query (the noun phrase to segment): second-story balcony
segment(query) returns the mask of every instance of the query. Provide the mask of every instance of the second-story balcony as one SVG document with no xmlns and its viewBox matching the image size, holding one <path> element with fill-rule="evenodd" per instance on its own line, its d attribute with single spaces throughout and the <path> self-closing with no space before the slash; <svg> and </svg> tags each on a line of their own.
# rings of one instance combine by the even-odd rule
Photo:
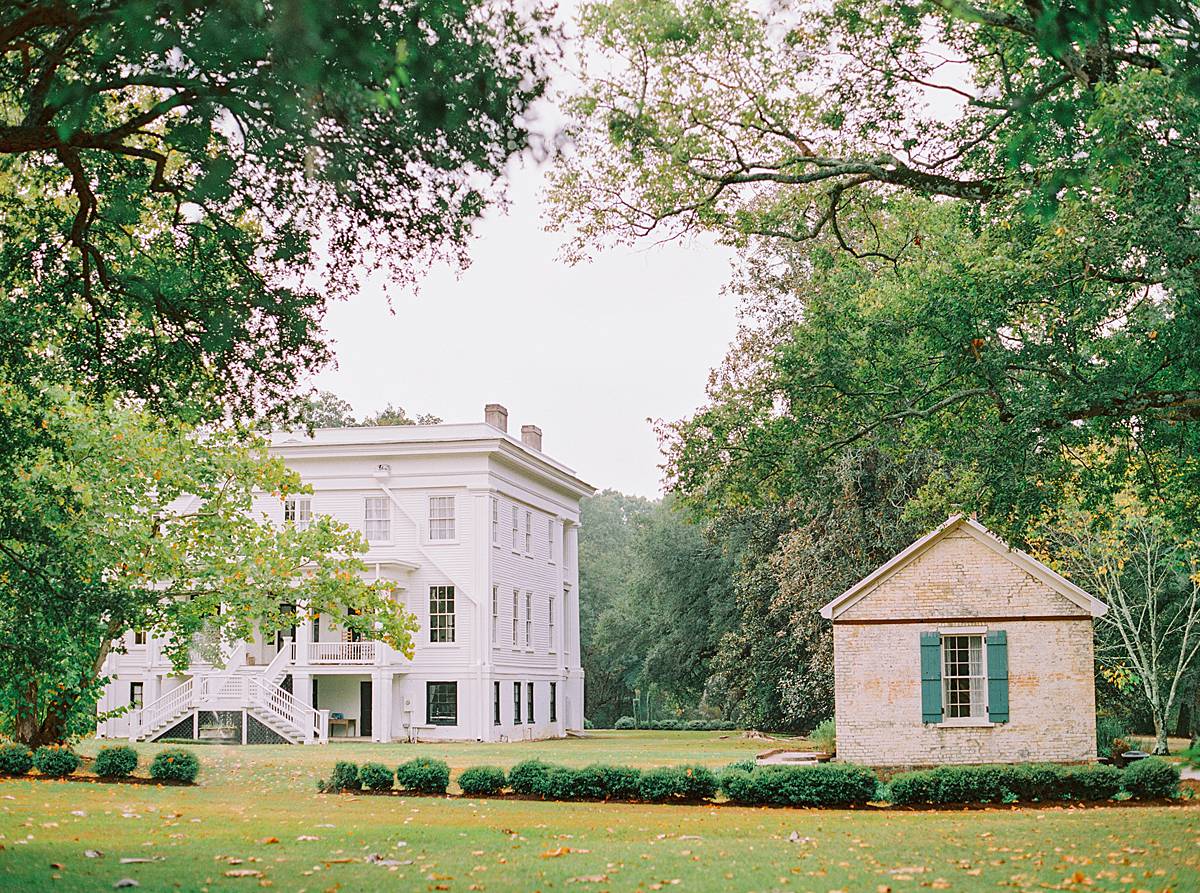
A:
<svg viewBox="0 0 1200 893">
<path fill-rule="evenodd" d="M 380 643 L 370 640 L 362 641 L 332 642 L 311 642 L 304 645 L 308 665 L 319 665 L 374 664 L 378 655 L 382 657 L 379 651 Z"/>
</svg>

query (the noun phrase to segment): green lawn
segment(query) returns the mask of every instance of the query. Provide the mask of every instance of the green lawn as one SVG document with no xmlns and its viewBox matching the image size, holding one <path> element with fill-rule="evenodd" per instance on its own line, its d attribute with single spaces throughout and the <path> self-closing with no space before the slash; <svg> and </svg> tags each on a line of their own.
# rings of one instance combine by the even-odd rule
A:
<svg viewBox="0 0 1200 893">
<path fill-rule="evenodd" d="M 337 745 L 326 747 L 200 747 L 203 783 L 191 789 L 14 780 L 0 781 L 0 890 L 101 890 L 125 876 L 139 881 L 141 890 L 249 890 L 265 883 L 282 890 L 623 891 L 662 889 L 725 891 L 829 890 L 1026 889 L 1200 891 L 1200 811 L 1194 808 L 1015 809 L 945 812 L 817 811 L 317 795 L 312 782 L 338 758 L 395 763 L 419 754 L 444 756 L 455 768 L 481 763 L 508 765 L 532 755 L 576 766 L 599 760 L 646 766 L 686 761 L 720 765 L 769 746 L 713 733 L 599 733 L 587 740 L 507 745 Z M 371 853 L 402 864 L 378 865 L 366 861 Z M 121 858 L 150 858 L 156 862 L 121 864 Z M 238 872 L 261 872 L 261 876 L 230 877 Z"/>
</svg>

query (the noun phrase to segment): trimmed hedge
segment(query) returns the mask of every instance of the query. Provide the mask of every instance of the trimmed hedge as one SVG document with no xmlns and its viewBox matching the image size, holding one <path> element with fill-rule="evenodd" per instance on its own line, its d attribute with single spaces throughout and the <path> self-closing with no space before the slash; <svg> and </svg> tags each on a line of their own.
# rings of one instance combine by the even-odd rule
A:
<svg viewBox="0 0 1200 893">
<path fill-rule="evenodd" d="M 506 785 L 506 776 L 503 769 L 491 766 L 470 767 L 461 773 L 458 779 L 458 785 L 466 796 L 489 796 L 499 794 Z"/>
<path fill-rule="evenodd" d="M 547 799 L 569 801 L 605 799 L 606 794 L 603 776 L 593 767 L 579 769 L 555 766 L 549 769 L 542 778 L 541 790 L 536 792 Z"/>
<path fill-rule="evenodd" d="M 402 764 L 396 769 L 396 779 L 399 789 L 428 794 L 445 794 L 450 782 L 450 768 L 445 761 L 427 758 L 418 758 Z"/>
<path fill-rule="evenodd" d="M 1177 795 L 1180 781 L 1180 770 L 1177 764 L 1155 758 L 1146 758 L 1132 763 L 1123 770 L 1123 782 L 1125 790 L 1135 799 L 1146 799 L 1169 798 Z"/>
<path fill-rule="evenodd" d="M 1049 764 L 1018 764 L 995 766 L 947 766 L 901 774 L 893 778 L 888 786 L 888 800 L 899 805 L 1014 801 L 1107 800 L 1117 795 L 1125 784 L 1122 771 L 1112 766 L 1065 766 Z"/>
<path fill-rule="evenodd" d="M 386 791 L 392 788 L 394 776 L 390 768 L 383 764 L 376 762 L 367 762 L 358 771 L 358 778 L 362 786 L 371 791 Z"/>
<path fill-rule="evenodd" d="M 633 717 L 627 716 L 622 716 L 612 725 L 615 730 L 633 730 L 638 728 L 659 731 L 734 731 L 740 728 L 738 724 L 723 720 L 696 719 L 690 720 L 669 719 L 644 722 L 639 725 Z"/>
<path fill-rule="evenodd" d="M 0 746 L 0 775 L 23 775 L 28 773 L 33 765 L 33 753 L 27 745 L 16 743 L 10 743 Z"/>
<path fill-rule="evenodd" d="M 876 799 L 878 784 L 875 774 L 865 767 L 849 764 L 822 764 L 808 767 L 786 766 L 756 766 L 748 770 L 741 766 L 728 769 L 721 775 L 720 788 L 731 802 L 745 805 L 806 806 L 846 806 L 870 802 Z"/>
<path fill-rule="evenodd" d="M 710 799 L 715 796 L 718 788 L 717 778 L 711 770 L 702 766 L 681 766 L 677 767 L 664 767 L 643 771 L 638 786 L 638 797 L 646 802 L 666 802 L 678 800 L 691 801 Z"/>
<path fill-rule="evenodd" d="M 151 777 L 157 780 L 169 780 L 190 783 L 194 782 L 199 772 L 200 766 L 198 758 L 191 750 L 179 748 L 160 751 L 155 757 L 150 766 L 149 770 Z"/>
<path fill-rule="evenodd" d="M 81 764 L 81 759 L 70 747 L 63 745 L 45 745 L 37 748 L 33 756 L 33 765 L 41 774 L 51 777 L 62 777 L 72 774 Z"/>
<path fill-rule="evenodd" d="M 639 795 L 639 786 L 642 773 L 640 769 L 630 767 L 599 764 L 589 767 L 599 775 L 606 796 L 610 799 L 619 800 L 635 800 Z"/>
<path fill-rule="evenodd" d="M 101 747 L 98 753 L 93 766 L 93 771 L 97 776 L 109 778 L 118 778 L 130 776 L 139 763 L 138 752 L 133 748 L 128 746 Z"/>
<path fill-rule="evenodd" d="M 528 796 L 533 795 L 541 795 L 545 786 L 545 776 L 552 767 L 548 763 L 535 759 L 530 759 L 515 764 L 510 770 L 508 776 L 508 787 L 515 793 Z"/>
<path fill-rule="evenodd" d="M 347 791 L 359 791 L 363 788 L 357 764 L 347 761 L 337 761 L 334 766 L 332 774 L 328 780 L 322 779 L 317 782 L 318 791 L 328 793 L 337 793 Z"/>
</svg>

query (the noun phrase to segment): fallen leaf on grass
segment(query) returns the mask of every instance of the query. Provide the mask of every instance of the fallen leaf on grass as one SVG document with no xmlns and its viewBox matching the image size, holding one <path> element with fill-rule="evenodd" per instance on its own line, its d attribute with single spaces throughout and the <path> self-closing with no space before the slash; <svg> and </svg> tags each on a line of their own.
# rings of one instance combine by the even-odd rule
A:
<svg viewBox="0 0 1200 893">
<path fill-rule="evenodd" d="M 114 883 L 113 887 L 117 889 L 124 888 L 131 888 L 140 886 L 139 882 L 130 878 L 122 878 Z"/>
<path fill-rule="evenodd" d="M 161 857 L 154 858 L 146 857 L 122 857 L 120 860 L 120 864 L 131 864 L 152 863 L 160 860 Z"/>
<path fill-rule="evenodd" d="M 224 876 L 234 878 L 246 878 L 250 877 L 259 878 L 264 877 L 263 872 L 255 869 L 232 869 L 224 872 Z"/>
<path fill-rule="evenodd" d="M 100 851 L 89 849 L 85 850 L 84 854 L 86 858 L 101 858 L 104 854 Z"/>
<path fill-rule="evenodd" d="M 264 845 L 277 844 L 280 842 L 278 838 L 273 836 L 264 838 L 259 842 Z"/>
<path fill-rule="evenodd" d="M 609 877 L 603 874 L 599 874 L 597 875 L 590 875 L 573 877 L 567 879 L 567 883 L 602 883 L 608 881 Z"/>
<path fill-rule="evenodd" d="M 296 839 L 298 841 L 315 841 L 319 840 L 319 837 L 312 835 L 298 835 Z"/>
</svg>

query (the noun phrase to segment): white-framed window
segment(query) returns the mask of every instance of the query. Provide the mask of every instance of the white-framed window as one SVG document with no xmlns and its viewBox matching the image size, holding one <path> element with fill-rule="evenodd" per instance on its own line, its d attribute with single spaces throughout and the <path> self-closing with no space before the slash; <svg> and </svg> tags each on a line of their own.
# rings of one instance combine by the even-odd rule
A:
<svg viewBox="0 0 1200 893">
<path fill-rule="evenodd" d="M 980 719 L 986 717 L 986 677 L 984 636 L 980 634 L 951 634 L 942 636 L 943 702 L 946 719 Z"/>
<path fill-rule="evenodd" d="M 512 607 L 512 646 L 515 648 L 518 644 L 519 614 L 519 590 L 513 590 Z"/>
<path fill-rule="evenodd" d="M 533 599 L 532 592 L 526 592 L 525 597 L 525 645 L 528 649 L 532 647 L 532 636 L 533 614 L 532 607 Z"/>
<path fill-rule="evenodd" d="M 430 496 L 429 501 L 429 537 L 431 541 L 455 539 L 455 496 Z"/>
<path fill-rule="evenodd" d="M 519 509 L 514 505 L 511 510 L 512 542 L 511 546 L 514 552 L 518 550 L 519 542 L 519 529 L 518 525 L 519 515 Z"/>
<path fill-rule="evenodd" d="M 144 701 L 144 682 L 131 682 L 129 686 L 130 695 L 129 700 L 130 705 L 136 708 L 142 708 Z"/>
<path fill-rule="evenodd" d="M 526 510 L 525 517 L 524 550 L 526 554 L 532 554 L 532 513 Z"/>
<path fill-rule="evenodd" d="M 499 510 L 499 501 L 497 497 L 491 497 L 491 540 L 494 545 L 499 545 L 500 541 L 499 522 L 500 511 Z"/>
<path fill-rule="evenodd" d="M 364 531 L 368 541 L 386 541 L 391 539 L 390 515 L 390 504 L 387 496 L 366 496 L 364 502 Z"/>
<path fill-rule="evenodd" d="M 556 649 L 556 641 L 555 634 L 556 630 L 555 619 L 555 605 L 554 598 L 550 597 L 547 602 L 548 608 L 548 650 L 553 653 Z"/>
<path fill-rule="evenodd" d="M 556 522 L 554 518 L 549 518 L 547 528 L 548 552 L 548 561 L 553 564 L 556 560 L 555 554 L 556 550 Z"/>
<path fill-rule="evenodd" d="M 289 496 L 284 499 L 283 508 L 283 516 L 285 524 L 289 524 L 300 530 L 305 530 L 311 525 L 312 517 L 311 496 Z"/>
<path fill-rule="evenodd" d="M 133 644 L 136 646 L 144 646 L 147 642 L 147 633 L 143 630 L 138 630 L 133 633 Z"/>
<path fill-rule="evenodd" d="M 499 595 L 499 586 L 492 586 L 491 605 L 492 624 L 491 639 L 493 645 L 497 644 L 498 640 L 499 610 L 499 605 L 498 601 Z"/>
<path fill-rule="evenodd" d="M 429 623 L 430 643 L 453 643 L 455 639 L 455 591 L 453 585 L 430 586 Z"/>
</svg>

